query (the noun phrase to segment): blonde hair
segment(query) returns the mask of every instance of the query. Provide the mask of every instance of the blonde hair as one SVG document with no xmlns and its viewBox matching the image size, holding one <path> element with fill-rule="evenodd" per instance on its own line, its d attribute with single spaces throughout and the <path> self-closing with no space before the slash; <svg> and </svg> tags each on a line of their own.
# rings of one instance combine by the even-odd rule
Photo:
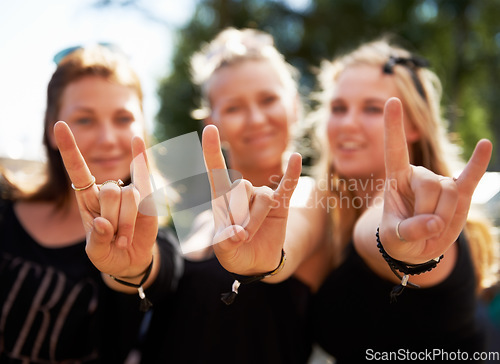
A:
<svg viewBox="0 0 500 364">
<path fill-rule="evenodd" d="M 201 88 L 201 104 L 200 108 L 192 113 L 195 119 L 203 119 L 209 116 L 210 112 L 209 90 L 210 86 L 210 81 L 214 75 L 219 69 L 250 60 L 264 60 L 269 62 L 275 69 L 285 89 L 294 94 L 298 94 L 298 88 L 297 84 L 298 70 L 288 63 L 280 52 L 275 47 L 273 38 L 270 34 L 254 29 L 238 29 L 230 27 L 222 31 L 210 42 L 202 46 L 201 50 L 193 55 L 191 59 L 191 70 L 192 82 Z"/>
<path fill-rule="evenodd" d="M 460 150 L 448 140 L 444 121 L 441 116 L 440 106 L 442 90 L 441 84 L 436 74 L 429 69 L 406 64 L 402 65 L 395 64 L 391 70 L 403 105 L 404 115 L 419 133 L 420 139 L 410 146 L 410 158 L 412 164 L 422 166 L 440 175 L 451 176 L 452 171 L 464 165 L 458 158 Z M 409 59 L 413 57 L 411 53 L 404 49 L 390 44 L 390 40 L 382 39 L 364 44 L 355 50 L 332 61 L 324 61 L 321 65 L 318 77 L 320 88 L 317 98 L 320 104 L 319 108 L 312 116 L 312 122 L 316 124 L 317 137 L 323 150 L 327 150 L 328 141 L 324 132 L 328 118 L 329 106 L 335 84 L 344 70 L 350 67 L 360 65 L 373 65 L 383 71 L 391 57 Z M 493 257 L 493 241 L 485 225 L 479 226 L 480 222 L 469 220 L 465 229 L 475 266 L 478 285 L 482 286 L 489 274 Z M 336 203 L 331 214 L 334 234 L 335 266 L 342 260 L 341 255 L 352 236 L 354 225 L 362 211 L 354 207 L 352 203 L 340 207 L 340 203 Z M 339 182 L 339 177 L 332 164 L 330 153 L 322 153 L 315 172 L 317 178 L 328 176 L 331 188 L 329 192 L 340 202 L 340 196 L 349 196 L 350 200 L 355 196 Z"/>
</svg>

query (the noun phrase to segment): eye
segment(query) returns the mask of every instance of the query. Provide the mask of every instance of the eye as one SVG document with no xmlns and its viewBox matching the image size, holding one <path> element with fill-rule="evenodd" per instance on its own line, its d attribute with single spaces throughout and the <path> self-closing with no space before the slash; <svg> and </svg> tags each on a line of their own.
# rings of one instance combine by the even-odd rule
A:
<svg viewBox="0 0 500 364">
<path fill-rule="evenodd" d="M 371 114 L 382 114 L 384 109 L 378 106 L 366 106 L 364 110 L 365 110 L 366 113 Z"/>
<path fill-rule="evenodd" d="M 261 103 L 265 105 L 269 105 L 275 102 L 278 98 L 276 95 L 269 95 L 265 97 L 261 100 Z"/>
<path fill-rule="evenodd" d="M 129 124 L 135 121 L 135 118 L 131 115 L 121 115 L 116 118 L 116 122 L 120 124 Z"/>
<path fill-rule="evenodd" d="M 75 119 L 74 122 L 79 125 L 90 125 L 92 122 L 92 118 L 88 117 L 80 117 Z"/>
<path fill-rule="evenodd" d="M 236 105 L 233 105 L 226 107 L 224 110 L 225 113 L 235 113 L 239 111 L 240 110 L 240 106 Z"/>
<path fill-rule="evenodd" d="M 331 107 L 331 113 L 334 114 L 340 114 L 345 113 L 347 109 L 344 105 L 340 104 L 332 104 Z"/>
</svg>

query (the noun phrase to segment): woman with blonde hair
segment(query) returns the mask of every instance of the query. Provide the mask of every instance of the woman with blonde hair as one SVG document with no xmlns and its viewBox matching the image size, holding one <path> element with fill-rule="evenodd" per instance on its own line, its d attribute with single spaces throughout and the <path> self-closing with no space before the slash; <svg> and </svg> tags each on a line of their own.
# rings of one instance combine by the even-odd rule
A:
<svg viewBox="0 0 500 364">
<path fill-rule="evenodd" d="M 442 176 L 452 176 L 463 168 L 463 164 L 459 158 L 460 150 L 457 145 L 451 143 L 447 135 L 445 122 L 441 115 L 441 84 L 437 75 L 428 68 L 429 62 L 422 58 L 413 55 L 405 49 L 393 45 L 386 39 L 363 45 L 356 50 L 331 62 L 324 61 L 318 76 L 321 91 L 318 95 L 322 107 L 312 119 L 317 124 L 318 138 L 323 146 L 328 146 L 328 141 L 321 131 L 328 127 L 325 123 L 329 117 L 333 118 L 336 113 L 340 114 L 345 106 L 341 101 L 333 106 L 331 99 L 343 71 L 351 67 L 362 66 L 372 66 L 381 68 L 384 75 L 392 75 L 403 106 L 403 113 L 414 134 L 419 135 L 410 144 L 409 151 L 412 165 L 422 166 Z M 468 220 L 465 233 L 470 229 L 470 234 L 475 236 L 468 242 L 473 255 L 478 257 L 474 261 L 478 290 L 492 283 L 491 268 L 494 248 L 490 232 L 482 230 L 488 225 L 488 221 L 478 221 L 473 218 Z M 340 208 L 341 213 L 333 213 L 332 217 L 335 221 L 335 243 L 341 251 L 351 237 L 354 226 L 352 219 L 356 220 L 362 210 L 358 209 L 352 203 Z M 328 176 L 335 186 L 345 187 L 343 176 L 336 171 L 333 163 L 334 153 L 322 153 L 316 171 L 318 179 Z M 333 195 L 347 193 L 338 189 L 331 189 Z M 339 111 L 334 111 L 335 106 Z"/>
<path fill-rule="evenodd" d="M 212 211 L 206 211 L 198 216 L 194 222 L 191 236 L 180 240 L 185 252 L 185 270 L 177 291 L 169 305 L 155 310 L 148 335 L 148 346 L 144 352 L 145 362 L 228 363 L 306 363 L 310 350 L 310 342 L 306 324 L 307 308 L 310 292 L 307 286 L 293 277 L 272 287 L 263 283 L 244 285 L 239 290 L 246 293 L 230 305 L 231 295 L 220 297 L 230 290 L 233 279 L 220 265 L 213 252 L 214 225 Z M 272 36 L 259 30 L 226 28 L 191 57 L 192 81 L 200 87 L 202 99 L 200 109 L 193 113 L 206 124 L 215 125 L 219 128 L 230 168 L 261 189 L 275 188 L 283 176 L 283 164 L 292 134 L 292 128 L 299 118 L 301 109 L 296 80 L 296 71 L 276 49 Z"/>
<path fill-rule="evenodd" d="M 253 276 L 273 266 L 281 249 L 287 252 L 287 263 L 280 273 L 265 280 L 275 282 L 299 272 L 315 291 L 311 313 L 312 336 L 325 351 L 334 356 L 338 362 L 359 362 L 378 359 L 411 360 L 431 352 L 435 360 L 446 360 L 461 354 L 470 357 L 484 349 L 484 331 L 475 318 L 478 289 L 488 276 L 491 259 L 491 240 L 476 240 L 465 225 L 473 190 L 486 169 L 491 153 L 491 142 L 480 141 L 473 156 L 458 178 L 452 178 L 450 165 L 444 159 L 444 153 L 450 153 L 440 112 L 440 87 L 437 77 L 429 70 L 427 62 L 383 40 L 365 44 L 352 52 L 322 65 L 320 76 L 322 108 L 316 113 L 318 134 L 323 137 L 322 161 L 318 167 L 317 184 L 308 201 L 311 213 L 297 217 L 293 207 L 288 209 L 277 203 L 257 212 L 252 206 L 252 197 L 240 204 L 250 204 L 250 218 L 256 222 L 244 228 L 236 224 L 219 227 L 220 236 L 234 230 L 232 237 L 216 245 L 216 255 L 229 272 Z M 212 151 L 217 144 L 215 131 L 206 130 L 206 157 L 208 168 L 223 168 L 222 157 Z M 287 198 L 289 192 L 280 187 L 273 195 L 273 200 Z M 320 242 L 306 237 L 318 230 L 327 232 Z M 303 258 L 311 245 L 319 247 L 319 253 L 308 259 Z M 326 213 L 330 216 L 326 225 L 316 216 Z M 237 202 L 230 200 L 231 212 Z M 293 179 L 297 175 L 292 173 L 286 178 Z"/>
<path fill-rule="evenodd" d="M 350 334 L 355 332 L 347 322 L 332 314 L 326 319 L 323 314 L 345 306 L 346 300 L 337 296 L 343 285 L 340 280 L 356 276 L 354 272 L 368 266 L 377 274 L 388 280 L 392 273 L 387 276 L 367 256 L 372 248 L 355 244 L 353 249 L 349 246 L 354 229 L 363 229 L 367 217 L 360 218 L 366 207 L 355 205 L 355 196 L 369 197 L 372 193 L 358 190 L 351 195 L 350 203 L 337 204 L 332 213 L 334 255 L 336 259 L 335 271 L 329 276 L 317 294 L 312 312 L 316 338 L 330 352 L 340 359 L 355 356 L 367 358 L 368 347 L 374 350 L 399 348 L 419 350 L 423 349 L 460 350 L 472 353 L 482 347 L 482 330 L 474 319 L 477 293 L 491 283 L 494 252 L 490 234 L 476 234 L 481 223 L 469 219 L 456 243 L 445 252 L 440 275 L 437 270 L 409 279 L 427 289 L 409 290 L 400 296 L 400 286 L 391 292 L 394 302 L 382 300 L 387 290 L 388 283 L 375 280 L 363 294 L 374 298 L 379 293 L 380 301 L 372 300 L 371 307 L 358 318 L 363 324 L 357 335 L 358 344 L 335 347 L 327 328 L 329 323 Z M 399 97 L 403 106 L 404 123 L 410 161 L 412 165 L 425 167 L 438 175 L 451 177 L 461 166 L 456 159 L 460 151 L 449 143 L 440 110 L 441 86 L 436 75 L 426 67 L 430 65 L 424 60 L 401 48 L 382 40 L 366 44 L 344 56 L 323 64 L 319 78 L 322 90 L 323 105 L 330 113 L 327 126 L 330 150 L 323 163 L 323 172 L 336 187 L 329 191 L 335 202 L 351 192 L 340 182 L 353 177 L 359 182 L 369 174 L 370 183 L 384 174 L 377 174 L 377 169 L 363 167 L 363 159 L 370 164 L 376 163 L 376 152 L 365 147 L 371 141 L 367 134 L 373 131 L 372 138 L 380 138 L 371 125 L 382 115 L 385 95 Z M 382 326 L 403 321 L 412 328 L 414 340 L 404 334 L 405 340 L 392 340 L 391 335 L 380 335 L 393 331 Z M 423 317 L 411 313 L 428 303 L 433 302 L 432 307 Z M 444 330 L 440 333 L 423 328 L 435 320 Z M 406 230 L 403 222 L 398 225 L 401 236 L 408 240 L 413 231 Z M 353 315 L 359 305 L 353 293 L 351 310 Z"/>
</svg>

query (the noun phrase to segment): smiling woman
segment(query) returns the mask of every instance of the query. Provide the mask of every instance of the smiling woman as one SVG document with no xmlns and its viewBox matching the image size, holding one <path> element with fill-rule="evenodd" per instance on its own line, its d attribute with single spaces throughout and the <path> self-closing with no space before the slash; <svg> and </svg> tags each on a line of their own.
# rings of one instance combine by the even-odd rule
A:
<svg viewBox="0 0 500 364">
<path fill-rule="evenodd" d="M 282 154 L 286 150 L 290 136 L 290 127 L 297 118 L 295 114 L 296 109 L 289 107 L 294 101 L 290 99 L 290 93 L 280 79 L 278 74 L 270 62 L 261 60 L 250 60 L 219 69 L 210 81 L 208 98 L 210 98 L 212 113 L 204 122 L 217 125 L 221 133 L 221 138 L 226 144 L 230 158 L 231 168 L 239 171 L 257 185 L 267 185 L 271 183 L 269 176 L 282 174 Z"/>
<path fill-rule="evenodd" d="M 220 298 L 223 293 L 230 291 L 234 278 L 225 271 L 215 257 L 213 243 L 215 231 L 212 210 L 198 215 L 192 235 L 186 243 L 195 243 L 202 248 L 185 256 L 185 271 L 171 305 L 154 311 L 146 352 L 148 363 L 298 363 L 306 363 L 311 347 L 306 328 L 306 316 L 309 294 L 309 288 L 297 279 L 291 278 L 277 285 L 270 285 L 260 282 L 245 284 L 240 288 L 243 294 L 229 307 Z M 191 58 L 193 82 L 202 89 L 202 107 L 197 113 L 203 120 L 208 130 L 219 129 L 230 167 L 263 191 L 271 192 L 271 187 L 276 187 L 283 176 L 283 160 L 291 138 L 293 124 L 298 120 L 300 107 L 294 69 L 274 47 L 273 39 L 269 34 L 253 29 L 240 29 L 228 28 L 221 32 Z M 276 251 L 274 266 L 268 271 L 284 264 L 284 254 Z"/>
<path fill-rule="evenodd" d="M 80 150 L 85 157 L 87 164 L 92 171 L 98 183 L 117 177 L 126 180 L 130 172 L 131 157 L 132 153 L 130 141 L 134 135 L 144 135 L 144 123 L 141 111 L 141 101 L 137 93 L 131 88 L 113 83 L 99 76 L 89 76 L 76 81 L 69 85 L 65 90 L 62 96 L 62 106 L 59 114 L 59 118 L 66 121 L 73 133 Z M 51 137 L 51 146 L 55 147 L 55 141 Z"/>
<path fill-rule="evenodd" d="M 20 186 L 7 182 L 2 184 L 0 207 L 0 323 L 0 362 L 61 363 L 71 361 L 86 363 L 122 363 L 135 344 L 143 314 L 139 310 L 140 299 L 123 293 L 138 293 L 138 289 L 117 283 L 122 281 L 139 287 L 140 298 L 145 299 L 144 287 L 149 300 L 154 301 L 169 293 L 177 265 L 171 260 L 175 255 L 173 241 L 165 231 L 158 231 L 158 221 L 156 216 L 142 216 L 137 213 L 137 189 L 131 185 L 123 187 L 110 181 L 131 181 L 130 168 L 134 156 L 145 150 L 144 142 L 139 142 L 145 133 L 142 112 L 142 92 L 138 77 L 123 56 L 102 46 L 77 48 L 61 60 L 49 83 L 44 128 L 44 140 L 48 159 L 45 182 L 33 192 L 26 191 Z M 112 243 L 101 241 L 106 232 Z M 125 224 L 129 233 L 123 233 Z"/>
</svg>

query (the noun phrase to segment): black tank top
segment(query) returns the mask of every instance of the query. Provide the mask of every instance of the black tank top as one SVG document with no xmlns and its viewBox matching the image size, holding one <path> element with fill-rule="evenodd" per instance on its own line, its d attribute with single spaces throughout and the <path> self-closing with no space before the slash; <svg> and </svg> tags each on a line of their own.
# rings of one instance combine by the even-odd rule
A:
<svg viewBox="0 0 500 364">
<path fill-rule="evenodd" d="M 475 317 L 476 307 L 475 282 L 474 271 L 467 243 L 461 235 L 458 240 L 458 257 L 454 268 L 448 278 L 436 286 L 423 289 L 406 288 L 402 294 L 397 298 L 397 302 L 391 303 L 389 294 L 395 284 L 381 278 L 371 271 L 356 251 L 353 244 L 349 244 L 347 258 L 340 267 L 331 273 L 313 299 L 311 310 L 311 320 L 314 338 L 322 348 L 337 359 L 337 363 L 357 363 L 367 361 L 373 361 L 377 358 L 392 358 L 398 361 L 411 360 L 420 355 L 419 359 L 429 359 L 430 352 L 438 359 L 451 359 L 437 350 L 442 350 L 454 356 L 457 351 L 465 352 L 472 358 L 473 353 L 484 350 L 482 330 Z"/>
</svg>

